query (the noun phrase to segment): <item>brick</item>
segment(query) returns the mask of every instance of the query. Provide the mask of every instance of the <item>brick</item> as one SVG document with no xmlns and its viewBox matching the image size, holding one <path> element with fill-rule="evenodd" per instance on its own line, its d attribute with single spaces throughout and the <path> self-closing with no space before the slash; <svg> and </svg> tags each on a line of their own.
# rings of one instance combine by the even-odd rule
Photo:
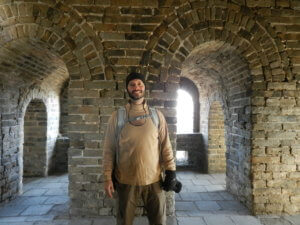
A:
<svg viewBox="0 0 300 225">
<path fill-rule="evenodd" d="M 252 159 L 252 163 L 255 163 L 253 164 L 258 163 L 278 163 L 280 162 L 280 158 L 278 157 L 269 157 L 267 156 L 263 157 L 259 156 L 261 157 L 253 157 Z"/>
<path fill-rule="evenodd" d="M 116 85 L 117 84 L 113 81 L 87 81 L 83 83 L 85 88 L 90 90 L 91 89 L 115 89 Z"/>
<path fill-rule="evenodd" d="M 277 83 L 271 82 L 273 83 L 268 83 L 268 89 L 271 90 L 269 89 L 278 90 L 296 90 L 296 83 L 291 83 L 275 82 Z"/>
</svg>

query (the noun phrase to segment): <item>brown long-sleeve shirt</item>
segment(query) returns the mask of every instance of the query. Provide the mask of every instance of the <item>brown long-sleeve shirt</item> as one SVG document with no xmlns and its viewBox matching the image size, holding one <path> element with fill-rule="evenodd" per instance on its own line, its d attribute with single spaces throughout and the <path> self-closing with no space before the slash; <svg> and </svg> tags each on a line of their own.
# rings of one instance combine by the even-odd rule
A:
<svg viewBox="0 0 300 225">
<path fill-rule="evenodd" d="M 146 118 L 145 123 L 140 126 L 135 126 L 127 122 L 120 133 L 119 139 L 119 143 L 116 143 L 117 112 L 114 112 L 109 120 L 104 145 L 104 180 L 111 180 L 112 171 L 115 165 L 115 174 L 117 179 L 120 183 L 134 185 L 147 185 L 159 181 L 161 177 L 162 166 L 167 170 L 175 170 L 176 168 L 172 149 L 167 128 L 167 124 L 163 115 L 159 110 L 158 115 L 160 123 L 159 126 L 159 130 L 153 123 L 151 117 Z M 148 113 L 148 107 L 146 103 L 141 105 L 127 104 L 125 107 L 130 117 L 134 117 Z M 115 164 L 115 156 L 118 148 L 118 162 Z"/>
</svg>

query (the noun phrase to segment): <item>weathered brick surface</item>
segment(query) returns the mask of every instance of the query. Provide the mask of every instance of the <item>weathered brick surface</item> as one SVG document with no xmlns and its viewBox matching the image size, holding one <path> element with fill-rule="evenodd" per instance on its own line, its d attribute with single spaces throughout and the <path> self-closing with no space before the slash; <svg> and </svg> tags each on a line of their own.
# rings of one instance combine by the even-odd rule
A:
<svg viewBox="0 0 300 225">
<path fill-rule="evenodd" d="M 175 111 L 176 91 L 182 76 L 189 78 L 199 90 L 200 113 L 199 126 L 205 150 L 209 145 L 209 107 L 212 102 L 219 101 L 223 107 L 225 127 L 227 188 L 257 214 L 272 213 L 280 214 L 285 213 L 296 214 L 300 212 L 299 201 L 299 129 L 300 48 L 299 39 L 300 14 L 298 1 L 293 0 L 239 1 L 235 0 L 221 1 L 161 1 L 69 0 L 61 2 L 42 0 L 38 1 L 4 1 L 0 3 L 1 30 L 0 101 L 0 146 L 1 156 L 0 165 L 1 201 L 6 201 L 15 196 L 21 187 L 20 169 L 23 164 L 21 159 L 23 136 L 23 121 L 26 107 L 33 98 L 43 99 L 47 110 L 47 129 L 52 135 L 47 136 L 47 149 L 53 149 L 58 133 L 59 96 L 62 96 L 60 130 L 70 138 L 69 159 L 71 213 L 86 215 L 106 215 L 114 213 L 114 206 L 104 198 L 101 170 L 102 166 L 102 145 L 107 120 L 114 109 L 126 102 L 123 79 L 133 69 L 147 74 L 148 86 L 154 89 L 146 93 L 148 99 L 166 114 L 173 146 L 176 147 L 176 115 Z M 174 200 L 171 194 L 168 198 L 168 213 L 174 212 Z M 66 92 L 61 93 L 63 83 L 69 77 L 70 81 Z M 53 153 L 49 150 L 50 159 Z"/>
<path fill-rule="evenodd" d="M 225 139 L 224 118 L 224 114 L 221 106 L 219 102 L 213 102 L 210 107 L 209 116 L 208 139 L 207 162 L 208 166 L 207 167 L 207 171 L 210 173 L 222 173 L 226 172 L 226 163 L 225 154 L 226 150 Z"/>
<path fill-rule="evenodd" d="M 34 100 L 27 106 L 26 113 L 24 119 L 24 136 L 23 159 L 23 176 L 46 176 L 48 172 L 47 165 L 47 158 L 46 154 L 47 150 L 46 148 L 47 144 L 46 145 L 47 139 L 47 114 L 45 105 L 42 101 L 38 100 Z"/>
<path fill-rule="evenodd" d="M 51 173 L 55 173 L 59 172 L 60 173 L 64 173 L 68 172 L 68 151 L 70 143 L 68 142 L 70 142 L 69 138 L 61 136 L 56 139 L 56 142 L 53 154 L 52 161 L 52 167 L 49 172 Z"/>
<path fill-rule="evenodd" d="M 176 150 L 181 151 L 187 151 L 188 153 L 188 158 L 187 165 L 184 165 L 185 168 L 197 169 L 203 172 L 207 172 L 207 167 L 206 154 L 207 154 L 203 145 L 203 138 L 201 134 L 199 133 L 194 133 L 192 134 L 177 134 L 176 139 Z"/>
</svg>

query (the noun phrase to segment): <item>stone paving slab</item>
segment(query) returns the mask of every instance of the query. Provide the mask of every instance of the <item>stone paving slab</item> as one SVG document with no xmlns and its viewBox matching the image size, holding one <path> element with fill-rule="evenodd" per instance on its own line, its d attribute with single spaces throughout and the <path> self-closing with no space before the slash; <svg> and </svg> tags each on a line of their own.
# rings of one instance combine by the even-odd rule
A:
<svg viewBox="0 0 300 225">
<path fill-rule="evenodd" d="M 178 178 L 178 179 L 181 183 L 182 181 L 183 187 L 187 187 L 195 185 L 195 184 L 192 179 L 187 179 L 183 180 Z"/>
<path fill-rule="evenodd" d="M 218 205 L 220 205 L 222 208 L 223 209 L 238 211 L 241 210 L 246 210 L 246 207 L 239 202 L 237 201 L 230 201 L 226 200 L 228 201 L 217 201 Z"/>
<path fill-rule="evenodd" d="M 40 182 L 43 183 L 60 183 L 61 180 L 66 178 L 59 178 L 62 176 L 58 175 L 60 176 L 48 176 L 47 179 L 41 179 Z"/>
<path fill-rule="evenodd" d="M 202 217 L 179 217 L 178 220 L 178 225 L 207 225 L 203 219 Z"/>
<path fill-rule="evenodd" d="M 298 223 L 293 223 L 283 218 L 263 218 L 259 220 L 263 223 L 261 224 L 268 225 L 295 225 Z"/>
<path fill-rule="evenodd" d="M 208 186 L 201 186 L 197 185 L 199 186 L 192 185 L 194 186 L 189 186 L 185 188 L 184 188 L 182 192 L 206 192 L 208 191 L 206 187 Z"/>
<path fill-rule="evenodd" d="M 177 202 L 175 205 L 175 209 L 179 211 L 196 211 L 197 209 L 196 205 L 192 202 Z"/>
<path fill-rule="evenodd" d="M 211 185 L 212 184 L 209 180 L 205 179 L 193 179 L 192 182 L 193 184 L 198 185 Z"/>
<path fill-rule="evenodd" d="M 68 202 L 69 201 L 69 197 L 67 196 L 55 196 L 51 197 L 48 197 L 46 201 L 44 201 L 44 204 L 64 204 Z"/>
<path fill-rule="evenodd" d="M 208 192 L 222 191 L 226 190 L 226 189 L 225 185 L 205 185 L 202 187 L 204 187 L 208 190 L 210 191 Z"/>
<path fill-rule="evenodd" d="M 29 206 L 25 211 L 20 214 L 23 216 L 30 216 L 41 215 L 45 215 L 50 211 L 53 206 L 54 205 L 38 205 L 36 206 Z"/>
<path fill-rule="evenodd" d="M 236 223 L 234 224 L 240 225 L 238 224 L 245 225 L 262 225 L 262 222 L 261 224 L 260 220 L 253 216 L 249 216 L 245 215 L 246 216 L 231 216 L 231 219 Z"/>
<path fill-rule="evenodd" d="M 69 221 L 69 225 L 92 225 L 93 220 L 92 219 L 78 218 L 75 217 L 75 218 L 70 219 Z"/>
<path fill-rule="evenodd" d="M 54 188 L 47 190 L 45 194 L 43 195 L 52 196 L 60 196 L 58 195 L 62 196 L 66 196 L 68 195 L 68 191 L 65 189 L 61 188 L 53 189 Z"/>
<path fill-rule="evenodd" d="M 203 199 L 199 193 L 195 192 L 182 192 L 184 193 L 180 193 L 179 196 L 181 197 L 180 199 L 184 201 L 188 200 L 192 201 L 199 200 L 203 200 Z"/>
<path fill-rule="evenodd" d="M 208 216 L 215 215 L 213 216 L 217 215 L 213 212 L 215 211 L 202 211 L 196 210 L 198 211 L 177 211 L 176 214 L 177 218 L 182 217 L 199 217 Z"/>
<path fill-rule="evenodd" d="M 229 193 L 225 191 L 221 191 L 217 192 L 217 193 L 222 196 L 224 200 L 235 200 L 234 196 Z"/>
<path fill-rule="evenodd" d="M 115 218 L 111 216 L 103 216 L 102 218 L 98 218 L 93 220 L 93 225 L 114 225 L 116 222 Z"/>
<path fill-rule="evenodd" d="M 231 215 L 235 216 L 246 215 L 250 215 L 249 211 L 247 210 L 236 211 L 234 210 L 228 210 L 224 209 L 226 210 L 222 209 L 224 210 L 214 211 L 215 216 L 216 215 Z"/>
<path fill-rule="evenodd" d="M 167 225 L 178 225 L 176 217 L 167 217 Z"/>
<path fill-rule="evenodd" d="M 213 201 L 220 200 L 226 200 L 222 197 L 223 196 L 218 193 L 220 192 L 209 192 L 205 193 L 198 193 L 198 195 L 199 195 L 201 199 L 199 200 L 209 200 Z"/>
<path fill-rule="evenodd" d="M 28 217 L 22 216 L 18 216 L 20 217 L 1 217 L 0 219 L 0 223 L 16 222 L 25 222 Z"/>
<path fill-rule="evenodd" d="M 226 185 L 226 184 L 225 180 L 221 179 L 218 179 L 214 180 L 209 180 L 209 182 L 213 185 Z"/>
<path fill-rule="evenodd" d="M 291 222 L 295 225 L 300 225 L 300 215 L 295 215 L 293 216 L 284 216 L 283 218 Z"/>
<path fill-rule="evenodd" d="M 211 180 L 220 180 L 224 182 L 225 182 L 226 177 L 225 173 L 213 173 L 215 174 L 210 174 L 210 175 L 213 179 Z"/>
<path fill-rule="evenodd" d="M 236 225 L 231 219 L 231 218 L 227 216 L 219 215 L 218 216 L 214 215 L 215 216 L 206 216 L 204 217 L 204 221 L 205 221 L 207 225 Z"/>
<path fill-rule="evenodd" d="M 17 199 L 12 201 L 11 204 L 12 205 L 23 205 L 27 206 L 32 205 L 36 205 L 43 204 L 47 199 L 47 197 L 39 196 L 21 196 Z"/>
<path fill-rule="evenodd" d="M 72 225 L 74 224 L 69 222 L 71 221 L 67 220 L 55 220 L 53 221 L 43 221 L 35 222 L 34 225 Z"/>
<path fill-rule="evenodd" d="M 134 221 L 133 225 L 148 225 L 148 219 L 145 217 L 136 217 L 134 220 Z"/>
<path fill-rule="evenodd" d="M 34 225 L 34 222 L 2 222 L 4 223 L 0 222 L 0 225 Z"/>
<path fill-rule="evenodd" d="M 175 201 L 179 200 L 183 200 L 182 199 L 180 195 L 176 193 L 175 196 Z"/>
<path fill-rule="evenodd" d="M 69 206 L 68 204 L 64 204 L 62 205 L 54 205 L 51 209 L 47 214 L 48 215 L 55 215 L 57 219 L 68 219 L 69 217 Z"/>
<path fill-rule="evenodd" d="M 204 174 L 198 173 L 195 172 L 193 176 L 195 180 L 196 179 L 211 180 L 215 179 L 212 175 L 208 174 Z M 189 173 L 189 172 L 190 171 L 186 172 Z"/>
<path fill-rule="evenodd" d="M 214 201 L 197 201 L 195 202 L 199 210 L 210 210 L 214 211 L 217 210 L 221 210 L 222 208 Z"/>
<path fill-rule="evenodd" d="M 41 189 L 31 189 L 23 193 L 23 196 L 41 196 L 46 193 L 47 189 L 43 189 L 39 188 Z"/>
<path fill-rule="evenodd" d="M 0 211 L 0 217 L 15 216 L 17 216 L 21 214 L 21 212 L 22 212 L 28 207 L 26 206 L 19 205 L 15 205 L 13 206 L 3 207 Z"/>
<path fill-rule="evenodd" d="M 56 215 L 45 215 L 41 216 L 30 216 L 26 217 L 25 221 L 27 222 L 42 221 L 50 221 L 54 220 L 55 216 Z"/>
</svg>

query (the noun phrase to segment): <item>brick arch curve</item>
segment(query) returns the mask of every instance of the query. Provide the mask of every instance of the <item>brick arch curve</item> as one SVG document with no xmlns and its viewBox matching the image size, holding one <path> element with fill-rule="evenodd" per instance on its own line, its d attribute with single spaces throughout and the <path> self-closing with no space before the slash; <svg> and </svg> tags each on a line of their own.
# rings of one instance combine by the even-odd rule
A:
<svg viewBox="0 0 300 225">
<path fill-rule="evenodd" d="M 277 52 L 283 52 L 284 47 L 279 38 L 268 24 L 262 18 L 258 18 L 249 8 L 233 4 L 229 4 L 228 8 L 223 4 L 210 7 L 195 3 L 185 3 L 167 17 L 163 22 L 153 33 L 149 40 L 142 58 L 141 63 L 149 74 L 150 79 L 157 80 L 159 75 L 160 80 L 166 80 L 171 73 L 172 69 L 180 64 L 179 60 L 184 60 L 193 47 L 204 41 L 220 39 L 229 43 L 236 47 L 241 54 L 250 59 L 255 57 L 260 58 L 260 62 L 256 67 L 260 66 L 270 70 L 270 73 L 277 74 L 281 74 L 285 73 L 288 76 L 284 79 L 292 79 L 290 76 L 291 72 L 287 61 L 282 59 L 282 54 Z M 267 54 L 273 51 L 274 55 L 270 55 L 272 63 L 268 62 Z M 199 31 L 203 35 L 197 39 L 197 35 L 192 35 Z M 177 58 L 175 61 L 173 56 L 177 54 Z M 258 69 L 252 70 L 256 74 Z M 258 45 L 260 39 L 262 46 Z M 270 81 L 273 77 L 267 77 Z M 174 63 L 173 67 L 168 65 Z M 199 15 L 203 15 L 202 19 Z"/>
<path fill-rule="evenodd" d="M 96 74 L 102 73 L 104 79 L 104 64 L 101 39 L 97 36 L 90 25 L 74 10 L 61 2 L 50 5 L 48 1 L 47 2 L 37 3 L 23 3 L 19 4 L 15 3 L 7 9 L 5 4 L 0 5 L 0 9 L 4 12 L 4 8 L 10 12 L 4 15 L 0 15 L 2 20 L 0 23 L 3 29 L 0 33 L 0 46 L 14 40 L 25 37 L 33 39 L 40 40 L 48 45 L 55 53 L 61 57 L 66 64 L 71 78 L 72 80 L 72 75 L 76 80 L 80 74 L 80 69 L 79 60 L 84 59 L 85 74 L 81 79 L 86 79 Z M 22 15 L 19 11 L 25 11 Z"/>
</svg>

